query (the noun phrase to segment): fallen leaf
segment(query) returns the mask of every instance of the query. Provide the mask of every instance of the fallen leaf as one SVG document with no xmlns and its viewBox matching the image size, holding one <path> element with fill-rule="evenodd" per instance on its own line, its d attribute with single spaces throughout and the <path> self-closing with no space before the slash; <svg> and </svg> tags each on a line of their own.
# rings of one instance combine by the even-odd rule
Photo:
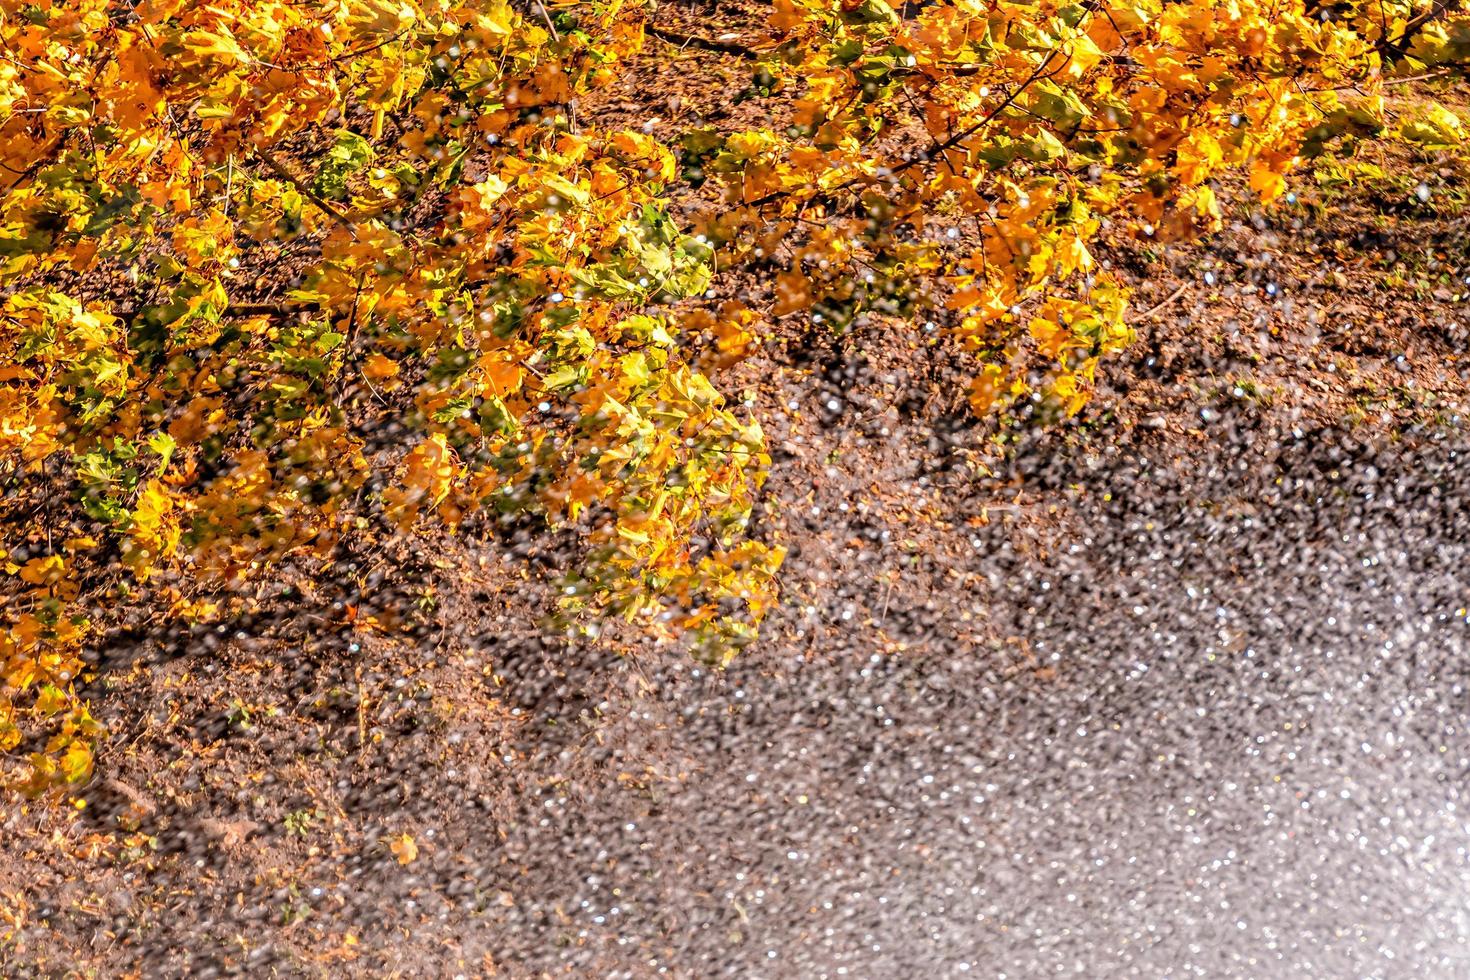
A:
<svg viewBox="0 0 1470 980">
<path fill-rule="evenodd" d="M 418 847 L 412 836 L 407 833 L 403 833 L 392 841 L 390 848 L 400 864 L 406 866 L 415 860 L 418 855 Z"/>
</svg>

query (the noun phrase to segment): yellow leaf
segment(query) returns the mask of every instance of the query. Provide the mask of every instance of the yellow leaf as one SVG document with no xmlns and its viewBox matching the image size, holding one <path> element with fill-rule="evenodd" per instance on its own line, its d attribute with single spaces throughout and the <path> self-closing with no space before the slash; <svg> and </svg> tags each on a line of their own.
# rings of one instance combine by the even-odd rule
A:
<svg viewBox="0 0 1470 980">
<path fill-rule="evenodd" d="M 349 25 L 354 33 L 365 36 L 386 35 L 408 28 L 417 19 L 414 8 L 405 3 L 396 3 L 389 0 L 359 0 L 349 6 Z"/>
<path fill-rule="evenodd" d="M 183 37 L 182 43 L 195 62 L 225 61 L 240 64 L 249 63 L 249 57 L 234 38 L 227 33 L 216 34 L 201 30 L 187 32 Z"/>
<path fill-rule="evenodd" d="M 418 847 L 412 836 L 405 832 L 394 839 L 390 845 L 390 849 L 401 865 L 408 865 L 418 857 Z"/>
<path fill-rule="evenodd" d="M 139 497 L 133 512 L 135 527 L 141 531 L 151 533 L 159 527 L 165 515 L 172 511 L 173 503 L 160 481 L 152 480 L 147 485 Z"/>
<path fill-rule="evenodd" d="M 1251 166 L 1249 174 L 1249 184 L 1252 190 L 1256 191 L 1263 203 L 1270 203 L 1279 197 L 1284 193 L 1286 186 L 1285 178 L 1267 163 L 1263 162 L 1257 162 Z"/>
<path fill-rule="evenodd" d="M 63 691 L 51 684 L 47 684 L 42 686 L 38 694 L 33 710 L 42 717 L 51 717 L 66 709 L 69 704 L 69 700 Z"/>
<path fill-rule="evenodd" d="M 73 739 L 60 763 L 60 772 L 67 782 L 75 783 L 83 781 L 91 774 L 93 766 L 93 754 L 90 746 L 80 739 Z"/>
<path fill-rule="evenodd" d="M 1465 130 L 1461 119 L 1453 112 L 1437 104 L 1432 104 L 1413 117 L 1405 121 L 1400 128 L 1402 138 L 1430 149 L 1443 149 L 1458 146 L 1465 140 Z"/>
<path fill-rule="evenodd" d="M 59 556 L 53 555 L 48 557 L 32 559 L 23 566 L 20 571 L 20 578 L 27 583 L 38 586 L 48 585 L 59 579 L 64 573 L 64 560 Z"/>
<path fill-rule="evenodd" d="M 143 24 L 156 24 L 161 23 L 177 15 L 186 4 L 185 0 L 146 0 L 135 7 L 135 12 Z"/>
<path fill-rule="evenodd" d="M 1025 390 L 1023 381 L 1015 379 L 1008 382 L 1006 369 L 997 365 L 986 365 L 972 382 L 969 398 L 972 409 L 976 415 L 982 416 L 988 413 L 999 404 L 1004 404 L 1016 395 Z"/>
<path fill-rule="evenodd" d="M 438 507 L 448 497 L 454 481 L 460 473 L 460 466 L 443 433 L 434 433 L 420 443 L 405 457 L 403 486 L 390 488 L 383 493 L 390 517 L 401 527 L 408 528 L 424 507 Z"/>
</svg>

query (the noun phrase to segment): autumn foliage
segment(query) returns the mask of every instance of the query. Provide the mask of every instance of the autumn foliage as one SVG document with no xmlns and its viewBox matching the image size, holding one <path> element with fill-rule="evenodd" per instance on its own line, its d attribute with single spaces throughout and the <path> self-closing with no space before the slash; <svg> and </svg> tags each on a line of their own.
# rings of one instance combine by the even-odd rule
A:
<svg viewBox="0 0 1470 980">
<path fill-rule="evenodd" d="M 287 557 L 328 557 L 344 538 L 458 525 L 474 514 L 582 531 L 585 559 L 559 586 L 572 624 L 614 613 L 720 662 L 749 641 L 773 600 L 782 547 L 751 532 L 768 458 L 758 420 L 730 402 L 705 372 L 740 358 L 770 323 L 796 316 L 842 329 L 860 314 L 893 316 L 951 332 L 975 358 L 970 403 L 981 414 L 1030 404 L 1042 417 L 1079 411 L 1104 357 L 1130 342 L 1126 290 L 1093 256 L 1105 230 L 1162 238 L 1201 235 L 1222 222 L 1219 182 L 1236 173 L 1269 205 L 1303 159 L 1378 137 L 1459 141 L 1454 114 L 1392 120 L 1380 95 L 1388 77 L 1461 64 L 1470 56 L 1470 21 L 1445 4 L 962 0 L 891 7 L 882 0 L 776 0 L 767 37 L 750 42 L 751 97 L 767 100 L 769 127 L 746 131 L 689 130 L 674 144 L 579 117 L 575 105 L 645 46 L 650 7 L 630 0 L 539 4 L 434 0 L 0 2 L 0 512 L 7 546 L 0 625 L 0 738 L 16 784 L 33 791 L 87 778 L 98 729 L 78 691 L 110 602 L 148 603 L 186 621 L 228 616 L 231 595 Z M 756 269 L 777 285 L 769 309 L 707 299 L 717 275 Z M 677 183 L 715 188 L 703 213 L 675 223 L 668 198 Z"/>
</svg>

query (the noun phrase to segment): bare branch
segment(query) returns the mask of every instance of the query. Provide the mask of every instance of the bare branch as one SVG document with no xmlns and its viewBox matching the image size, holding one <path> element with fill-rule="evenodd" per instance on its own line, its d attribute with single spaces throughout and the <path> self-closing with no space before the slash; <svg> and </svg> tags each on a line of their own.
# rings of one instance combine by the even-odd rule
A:
<svg viewBox="0 0 1470 980">
<path fill-rule="evenodd" d="M 256 148 L 257 155 L 276 175 L 290 184 L 317 207 L 336 221 L 356 239 L 356 227 L 353 221 L 334 206 L 319 196 L 297 177 L 291 174 L 271 152 L 264 148 Z"/>
</svg>

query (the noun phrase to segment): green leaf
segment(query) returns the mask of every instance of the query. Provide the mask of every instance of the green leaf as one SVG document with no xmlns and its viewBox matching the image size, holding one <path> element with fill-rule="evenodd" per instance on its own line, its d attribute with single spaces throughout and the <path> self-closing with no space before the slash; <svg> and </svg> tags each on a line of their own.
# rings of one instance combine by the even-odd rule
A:
<svg viewBox="0 0 1470 980">
<path fill-rule="evenodd" d="M 1065 90 L 1049 80 L 1044 79 L 1031 84 L 1026 106 L 1029 111 L 1042 118 L 1063 126 L 1074 126 L 1089 116 L 1087 109 L 1075 92 Z"/>
<path fill-rule="evenodd" d="M 373 148 L 366 139 L 348 130 L 340 130 L 336 135 L 334 144 L 328 151 L 311 184 L 312 192 L 326 199 L 344 199 L 347 195 L 347 180 L 371 161 L 373 157 Z"/>
</svg>

